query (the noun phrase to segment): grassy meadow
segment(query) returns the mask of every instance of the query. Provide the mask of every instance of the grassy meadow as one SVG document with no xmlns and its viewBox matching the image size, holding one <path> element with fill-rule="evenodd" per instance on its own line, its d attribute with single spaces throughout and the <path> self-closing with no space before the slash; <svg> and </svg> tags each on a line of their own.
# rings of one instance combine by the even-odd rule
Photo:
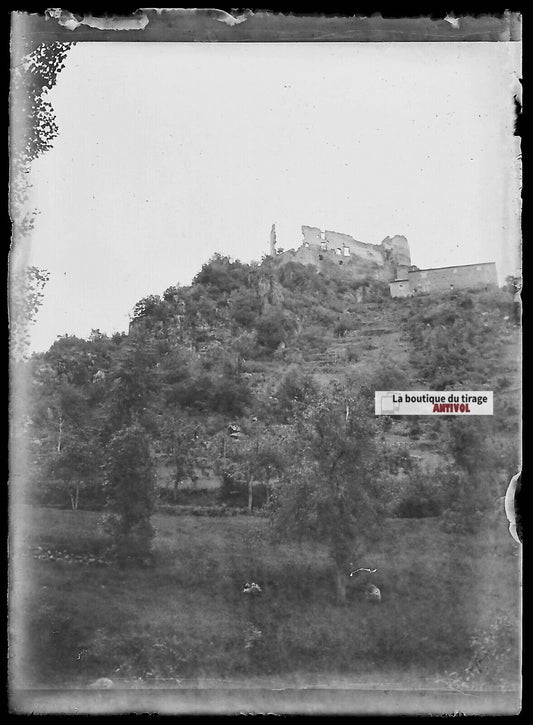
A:
<svg viewBox="0 0 533 725">
<path fill-rule="evenodd" d="M 268 675 L 301 682 L 318 677 L 325 683 L 340 677 L 352 682 L 415 683 L 417 687 L 516 689 L 518 680 L 519 549 L 508 533 L 503 513 L 483 535 L 446 533 L 439 518 L 385 520 L 380 540 L 367 547 L 364 564 L 377 568 L 376 580 L 384 599 L 379 607 L 352 597 L 345 606 L 336 605 L 332 575 L 325 552 L 318 546 L 278 544 L 267 536 L 267 521 L 259 516 L 208 517 L 156 515 L 155 566 L 122 568 L 97 563 L 106 544 L 98 528 L 99 513 L 24 506 L 16 517 L 11 626 L 17 643 L 14 668 L 16 687 L 84 687 L 102 676 L 127 686 L 141 682 L 149 686 L 177 686 L 210 678 L 222 683 Z M 250 601 L 241 591 L 246 581 L 256 581 L 264 589 L 260 598 Z M 92 555 L 96 563 L 70 563 L 54 553 L 67 551 L 70 557 Z M 35 558 L 38 551 L 51 552 L 51 558 Z"/>
</svg>

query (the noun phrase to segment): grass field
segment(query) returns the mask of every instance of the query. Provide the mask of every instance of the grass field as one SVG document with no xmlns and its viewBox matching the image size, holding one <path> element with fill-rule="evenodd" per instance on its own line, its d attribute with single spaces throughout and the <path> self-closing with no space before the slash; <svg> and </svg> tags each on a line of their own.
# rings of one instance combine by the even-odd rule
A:
<svg viewBox="0 0 533 725">
<path fill-rule="evenodd" d="M 476 658 L 475 687 L 510 687 L 517 686 L 519 549 L 508 534 L 504 514 L 484 535 L 445 534 L 439 519 L 386 520 L 380 540 L 361 564 L 377 567 L 376 580 L 384 599 L 378 607 L 356 599 L 341 607 L 335 603 L 332 578 L 325 552 L 316 546 L 283 544 L 265 539 L 266 521 L 259 517 L 238 516 L 214 518 L 156 515 L 155 566 L 123 569 L 35 559 L 35 548 L 99 554 L 105 544 L 98 530 L 98 513 L 24 507 L 16 517 L 11 585 L 11 624 L 15 646 L 13 675 L 20 687 L 85 686 L 97 677 L 152 683 L 210 678 L 228 679 L 258 676 L 348 678 L 353 682 L 370 680 L 428 682 L 455 685 Z M 244 582 L 252 580 L 262 585 L 264 595 L 253 604 L 241 592 Z M 262 633 L 255 641 L 252 628 Z"/>
</svg>

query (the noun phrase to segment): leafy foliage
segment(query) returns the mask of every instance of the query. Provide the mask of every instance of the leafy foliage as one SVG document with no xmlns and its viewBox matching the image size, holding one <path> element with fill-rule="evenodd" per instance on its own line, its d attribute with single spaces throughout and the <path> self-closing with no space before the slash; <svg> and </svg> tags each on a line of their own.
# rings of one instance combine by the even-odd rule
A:
<svg viewBox="0 0 533 725">
<path fill-rule="evenodd" d="M 49 279 L 49 273 L 34 266 L 30 266 L 20 270 L 12 272 L 10 280 L 10 294 L 9 303 L 11 342 L 11 353 L 16 358 L 23 357 L 26 353 L 29 342 L 29 325 L 33 323 L 44 298 L 43 290 Z"/>
<path fill-rule="evenodd" d="M 51 148 L 53 141 L 57 136 L 58 130 L 52 106 L 45 98 L 45 93 L 55 85 L 58 73 L 63 69 L 66 56 L 72 43 L 54 41 L 49 43 L 41 43 L 27 55 L 17 58 L 12 76 L 11 97 L 13 119 L 18 119 L 17 132 L 12 135 L 12 158 L 14 164 L 22 164 L 24 168 L 37 157 Z"/>
<path fill-rule="evenodd" d="M 287 313 L 273 309 L 268 311 L 263 314 L 256 325 L 257 337 L 257 343 L 262 350 L 268 353 L 274 352 L 281 344 L 285 344 L 289 337 L 295 328 L 294 322 Z"/>
<path fill-rule="evenodd" d="M 33 228 L 37 211 L 29 206 L 31 185 L 29 175 L 31 164 L 36 158 L 50 149 L 59 131 L 52 106 L 46 99 L 46 93 L 55 85 L 58 74 L 64 66 L 66 55 L 71 44 L 59 42 L 42 43 L 33 48 L 31 39 L 21 37 L 15 43 L 11 78 L 10 99 L 10 211 L 13 224 L 13 238 L 15 251 L 23 239 Z M 14 256 L 12 251 L 10 263 L 10 317 L 11 353 L 17 359 L 26 355 L 29 338 L 28 327 L 34 320 L 43 298 L 42 291 L 49 278 L 49 273 L 33 266 L 23 267 Z"/>
<path fill-rule="evenodd" d="M 455 386 L 466 390 L 493 389 L 501 367 L 501 339 L 512 323 L 513 303 L 511 293 L 502 290 L 471 294 L 466 292 L 437 296 L 430 299 L 410 299 L 411 314 L 405 323 L 411 340 L 411 360 L 427 383 L 429 389 L 442 390 Z M 498 346 L 494 344 L 495 339 L 499 341 Z"/>
<path fill-rule="evenodd" d="M 214 469 L 221 476 L 222 482 L 220 494 L 221 500 L 237 506 L 247 506 L 250 511 L 263 506 L 270 497 L 272 489 L 271 482 L 282 480 L 287 464 L 287 456 L 283 431 L 274 427 L 268 427 L 255 421 L 246 432 L 242 432 L 237 440 L 233 440 L 224 434 L 217 442 L 215 450 Z M 222 456 L 217 455 L 216 448 L 222 449 Z"/>
<path fill-rule="evenodd" d="M 277 414 L 280 420 L 285 423 L 289 422 L 297 413 L 304 410 L 312 402 L 318 391 L 318 387 L 312 376 L 303 372 L 296 366 L 292 365 L 282 377 L 275 391 L 275 395 Z"/>
<path fill-rule="evenodd" d="M 106 511 L 102 520 L 104 531 L 111 537 L 111 551 L 120 563 L 135 562 L 148 563 L 150 559 L 152 543 L 155 531 L 151 520 L 155 504 L 154 472 L 149 440 L 145 432 L 137 424 L 121 429 L 111 440 L 106 452 Z"/>
<path fill-rule="evenodd" d="M 322 542 L 327 546 L 336 568 L 339 600 L 345 600 L 345 568 L 357 546 L 357 538 L 368 537 L 375 533 L 381 512 L 380 489 L 378 478 L 378 455 L 375 443 L 375 431 L 371 414 L 364 400 L 345 388 L 334 386 L 330 391 L 321 393 L 313 404 L 297 417 L 289 434 L 288 451 L 292 451 L 293 458 L 285 474 L 285 479 L 279 488 L 271 512 L 274 527 L 283 535 L 298 538 L 312 538 Z"/>
<path fill-rule="evenodd" d="M 68 428 L 63 435 L 60 449 L 53 452 L 48 458 L 45 473 L 59 483 L 62 488 L 67 492 L 71 503 L 72 509 L 77 510 L 80 503 L 80 495 L 89 499 L 93 504 L 102 500 L 101 494 L 103 481 L 102 468 L 103 452 L 97 439 L 81 427 L 77 428 Z"/>
<path fill-rule="evenodd" d="M 215 254 L 209 262 L 203 265 L 201 270 L 193 280 L 193 284 L 201 285 L 219 294 L 229 293 L 233 290 L 247 284 L 249 266 L 243 264 L 237 260 L 233 262 L 229 257 Z"/>
</svg>

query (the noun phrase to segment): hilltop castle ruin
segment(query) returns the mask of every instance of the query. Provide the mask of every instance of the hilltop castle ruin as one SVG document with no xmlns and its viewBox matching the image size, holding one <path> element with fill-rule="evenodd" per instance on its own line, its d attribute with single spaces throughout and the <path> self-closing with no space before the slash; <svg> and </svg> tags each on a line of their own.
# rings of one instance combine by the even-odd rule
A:
<svg viewBox="0 0 533 725">
<path fill-rule="evenodd" d="M 285 251 L 276 247 L 275 225 L 271 232 L 270 254 L 282 265 L 290 261 L 313 265 L 323 272 L 331 263 L 340 265 L 356 279 L 370 278 L 386 282 L 406 276 L 408 270 L 411 266 L 410 252 L 407 239 L 402 236 L 387 237 L 378 245 L 361 242 L 349 235 L 329 230 L 323 231 L 315 227 L 302 226 L 303 241 L 298 248 Z"/>
<path fill-rule="evenodd" d="M 339 265 L 356 280 L 373 279 L 389 283 L 390 292 L 392 297 L 405 297 L 417 294 L 450 290 L 497 285 L 496 268 L 494 262 L 421 270 L 411 263 L 410 251 L 407 239 L 401 235 L 386 238 L 379 244 L 371 244 L 359 241 L 349 235 L 329 230 L 323 231 L 316 227 L 302 226 L 303 241 L 297 249 L 284 250 L 277 247 L 276 231 L 273 223 L 270 238 L 270 253 L 279 265 L 292 261 L 307 265 L 314 265 L 320 271 L 325 271 L 333 264 Z"/>
</svg>

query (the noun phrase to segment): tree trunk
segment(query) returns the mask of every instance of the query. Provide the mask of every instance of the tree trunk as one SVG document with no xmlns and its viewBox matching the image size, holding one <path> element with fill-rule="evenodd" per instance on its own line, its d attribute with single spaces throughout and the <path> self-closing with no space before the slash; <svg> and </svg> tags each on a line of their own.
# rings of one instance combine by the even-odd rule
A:
<svg viewBox="0 0 533 725">
<path fill-rule="evenodd" d="M 336 564 L 335 571 L 335 575 L 336 595 L 338 604 L 346 604 L 346 574 L 343 568 L 337 565 Z"/>
<path fill-rule="evenodd" d="M 267 477 L 266 484 L 266 505 L 268 506 L 271 502 L 272 497 L 271 488 L 271 479 Z"/>
<path fill-rule="evenodd" d="M 59 429 L 58 433 L 57 452 L 60 453 L 61 451 L 62 435 L 63 419 L 61 411 L 59 413 Z"/>
<path fill-rule="evenodd" d="M 74 492 L 67 486 L 67 491 L 71 502 L 71 506 L 72 510 L 76 511 L 78 507 L 79 493 L 79 483 L 76 483 Z"/>
<path fill-rule="evenodd" d="M 254 478 L 250 477 L 248 485 L 248 512 L 251 513 L 253 508 L 253 479 Z"/>
</svg>

